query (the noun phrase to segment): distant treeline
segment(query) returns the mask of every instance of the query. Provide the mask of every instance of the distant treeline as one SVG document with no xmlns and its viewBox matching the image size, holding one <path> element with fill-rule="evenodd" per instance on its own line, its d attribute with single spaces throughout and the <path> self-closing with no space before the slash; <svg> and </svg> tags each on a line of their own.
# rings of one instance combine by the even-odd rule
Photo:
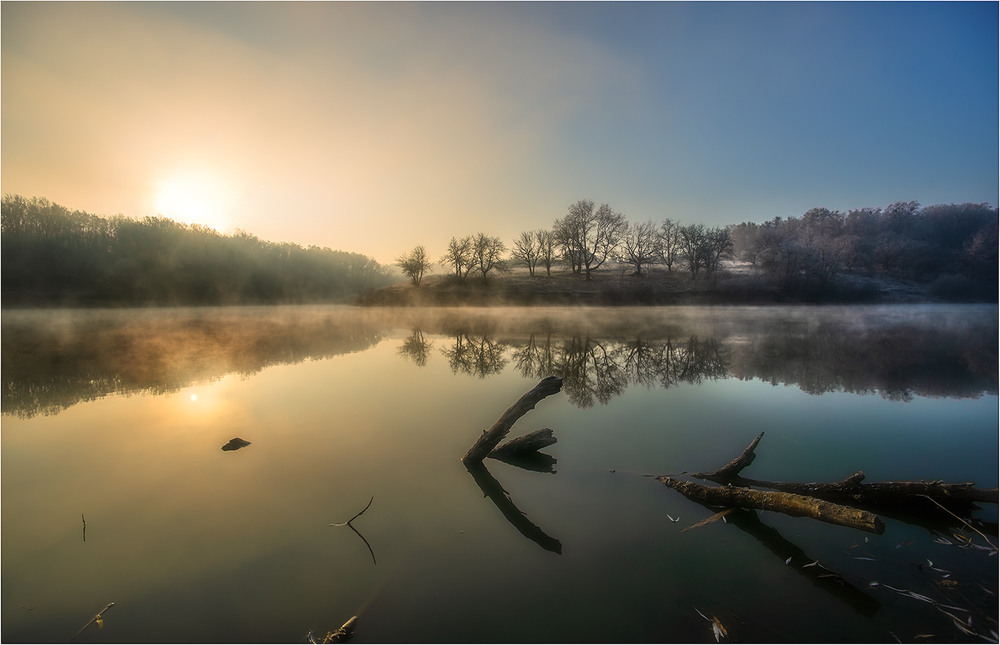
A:
<svg viewBox="0 0 1000 645">
<path fill-rule="evenodd" d="M 744 223 L 730 228 L 735 258 L 753 265 L 784 289 L 821 293 L 834 285 L 840 276 L 850 274 L 872 277 L 883 276 L 925 284 L 933 297 L 956 300 L 996 300 L 998 284 L 998 211 L 987 204 L 945 204 L 923 207 L 912 201 L 894 203 L 884 208 L 862 208 L 843 212 L 820 208 L 811 209 L 800 218 L 777 218 L 764 224 Z"/>
<path fill-rule="evenodd" d="M 313 246 L 304 248 L 296 244 L 267 242 L 242 231 L 229 236 L 199 225 L 188 225 L 157 216 L 136 220 L 120 216 L 108 218 L 69 209 L 43 199 L 4 194 L 0 227 L 2 251 L 2 305 L 200 305 L 306 303 L 344 301 L 360 293 L 393 282 L 387 269 L 368 256 Z"/>
<path fill-rule="evenodd" d="M 632 222 L 605 203 L 597 207 L 591 199 L 571 203 L 565 216 L 556 220 L 551 228 L 522 232 L 510 248 L 499 238 L 482 233 L 461 238 L 452 237 L 440 262 L 454 282 L 467 281 L 470 275 L 483 283 L 491 273 L 506 273 L 513 265 L 526 267 L 531 278 L 551 278 L 555 266 L 590 280 L 599 268 L 610 266 L 629 267 L 634 278 L 651 277 L 650 268 L 662 268 L 661 277 L 677 271 L 689 274 L 692 282 L 707 277 L 712 292 L 723 301 L 772 300 L 779 301 L 855 301 L 875 298 L 870 286 L 878 281 L 909 281 L 932 299 L 966 301 L 996 301 L 998 284 L 998 210 L 985 203 L 944 204 L 922 207 L 916 201 L 897 202 L 883 208 L 860 208 L 845 212 L 814 207 L 799 217 L 775 218 L 769 222 L 710 227 L 700 224 L 683 225 L 675 220 Z M 416 288 L 434 264 L 420 245 L 397 259 L 396 263 Z M 651 278 L 645 286 L 655 291 L 657 286 Z"/>
</svg>

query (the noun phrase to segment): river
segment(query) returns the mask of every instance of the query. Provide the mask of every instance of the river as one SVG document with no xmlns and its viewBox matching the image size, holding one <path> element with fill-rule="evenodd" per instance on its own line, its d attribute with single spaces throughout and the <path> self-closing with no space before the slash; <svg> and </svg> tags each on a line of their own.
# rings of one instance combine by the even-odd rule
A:
<svg viewBox="0 0 1000 645">
<path fill-rule="evenodd" d="M 346 307 L 5 311 L 2 320 L 2 641 L 8 642 L 160 642 L 308 642 L 358 615 L 355 642 L 714 642 L 713 624 L 725 627 L 724 639 L 748 642 L 996 641 L 997 505 L 987 503 L 964 520 L 882 514 L 887 529 L 880 535 L 774 512 L 741 512 L 689 529 L 715 513 L 651 477 L 712 470 L 735 458 L 757 434 L 765 432 L 745 476 L 768 480 L 838 481 L 861 469 L 867 481 L 939 479 L 992 488 L 998 485 L 997 306 L 904 306 L 855 307 L 570 308 L 377 310 Z M 559 441 L 532 460 L 510 463 L 490 458 L 475 477 L 459 459 L 512 402 L 549 374 L 563 378 L 563 388 L 516 422 L 512 436 L 547 426 Z M 236 450 L 221 449 L 235 436 L 251 443 Z"/>
</svg>

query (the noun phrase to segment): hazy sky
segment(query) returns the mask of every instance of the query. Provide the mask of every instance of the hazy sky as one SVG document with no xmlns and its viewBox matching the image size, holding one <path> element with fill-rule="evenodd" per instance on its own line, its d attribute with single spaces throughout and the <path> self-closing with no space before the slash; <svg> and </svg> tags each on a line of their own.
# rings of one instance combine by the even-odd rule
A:
<svg viewBox="0 0 1000 645">
<path fill-rule="evenodd" d="M 107 3 L 2 2 L 2 190 L 101 214 L 156 215 L 205 223 L 226 232 L 240 227 L 264 239 L 358 251 L 386 263 L 419 243 L 438 259 L 450 237 L 483 232 L 511 241 L 520 231 L 550 227 L 574 200 L 608 202 L 632 221 L 671 219 L 716 225 L 800 215 L 814 205 L 843 210 L 913 199 L 923 203 L 998 202 L 998 6 L 996 2 L 704 3 Z"/>
</svg>

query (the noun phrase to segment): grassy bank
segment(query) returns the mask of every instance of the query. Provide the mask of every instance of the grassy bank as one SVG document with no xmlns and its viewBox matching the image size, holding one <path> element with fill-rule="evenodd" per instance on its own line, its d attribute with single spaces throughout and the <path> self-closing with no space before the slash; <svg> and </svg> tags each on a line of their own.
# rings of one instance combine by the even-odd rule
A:
<svg viewBox="0 0 1000 645">
<path fill-rule="evenodd" d="M 658 267 L 639 277 L 615 268 L 595 272 L 591 281 L 564 269 L 554 270 L 549 277 L 543 272 L 533 277 L 522 269 L 484 279 L 469 277 L 464 279 L 443 275 L 426 276 L 418 288 L 406 281 L 367 294 L 358 299 L 358 304 L 372 306 L 533 305 L 670 305 L 836 303 L 902 303 L 983 300 L 968 296 L 950 297 L 946 294 L 936 294 L 932 286 L 882 277 L 876 278 L 847 274 L 826 285 L 798 283 L 779 284 L 746 266 L 734 265 L 712 276 L 700 275 L 694 278 L 687 272 L 667 271 Z"/>
</svg>

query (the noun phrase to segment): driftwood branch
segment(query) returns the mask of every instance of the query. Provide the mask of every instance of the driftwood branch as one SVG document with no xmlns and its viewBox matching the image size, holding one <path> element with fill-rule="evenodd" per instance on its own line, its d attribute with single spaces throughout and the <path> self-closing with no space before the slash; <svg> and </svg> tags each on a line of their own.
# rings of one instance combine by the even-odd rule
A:
<svg viewBox="0 0 1000 645">
<path fill-rule="evenodd" d="M 884 531 L 884 523 L 878 516 L 870 512 L 843 506 L 815 498 L 783 492 L 761 491 L 731 486 L 711 487 L 661 476 L 656 479 L 663 484 L 680 492 L 690 499 L 706 504 L 721 506 L 735 506 L 782 512 L 794 516 L 804 516 L 835 524 L 851 527 L 881 535 Z"/>
<path fill-rule="evenodd" d="M 738 457 L 726 465 L 710 473 L 695 473 L 691 476 L 702 479 L 707 479 L 721 483 L 725 483 L 738 475 L 741 471 L 752 463 L 756 457 L 754 450 L 765 432 L 761 431 L 756 437 Z"/>
<path fill-rule="evenodd" d="M 522 416 L 535 407 L 537 403 L 546 397 L 560 391 L 562 384 L 562 379 L 552 376 L 543 379 L 531 390 L 520 397 L 511 407 L 506 410 L 492 427 L 481 435 L 462 459 L 466 466 L 479 463 L 494 450 L 508 433 L 515 422 Z"/>
</svg>

